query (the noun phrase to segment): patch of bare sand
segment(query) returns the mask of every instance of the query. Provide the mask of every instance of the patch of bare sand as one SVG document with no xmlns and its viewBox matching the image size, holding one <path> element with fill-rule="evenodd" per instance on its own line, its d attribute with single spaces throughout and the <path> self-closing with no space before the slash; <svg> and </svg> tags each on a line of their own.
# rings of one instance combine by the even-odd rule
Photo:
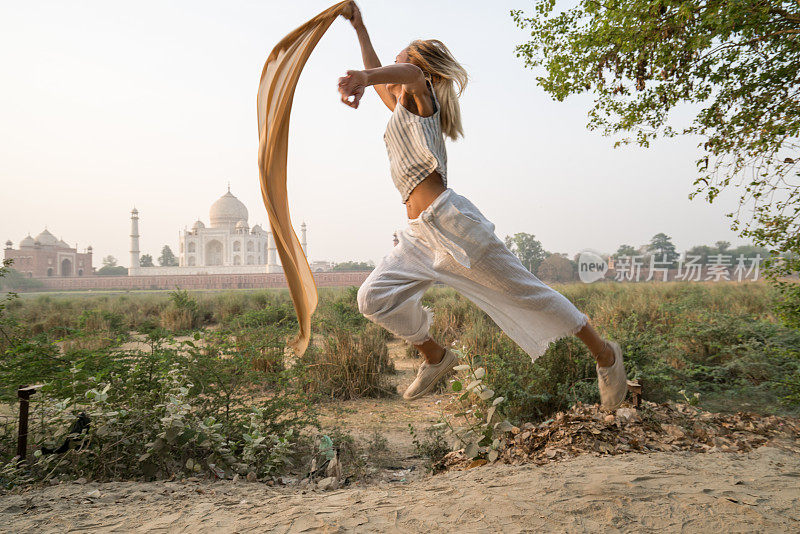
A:
<svg viewBox="0 0 800 534">
<path fill-rule="evenodd" d="M 800 527 L 800 452 L 795 444 L 768 446 L 746 453 L 699 454 L 684 452 L 598 456 L 587 455 L 542 466 L 486 466 L 465 471 L 454 471 L 408 483 L 389 483 L 347 488 L 329 492 L 304 492 L 242 481 L 78 484 L 67 483 L 0 497 L 0 529 L 4 532 L 217 532 L 441 532 L 646 531 L 694 532 L 795 531 Z"/>
<path fill-rule="evenodd" d="M 429 395 L 413 401 L 407 401 L 402 398 L 402 393 L 413 380 L 421 360 L 417 358 L 407 358 L 405 354 L 405 343 L 400 340 L 392 340 L 388 342 L 389 356 L 395 365 L 396 373 L 388 377 L 397 394 L 391 397 L 377 398 L 365 398 L 346 401 L 332 401 L 319 404 L 321 425 L 324 432 L 335 429 L 345 431 L 365 447 L 374 442 L 377 436 L 386 440 L 387 450 L 382 454 L 373 456 L 372 460 L 379 459 L 379 465 L 374 466 L 377 470 L 368 474 L 389 480 L 399 478 L 409 481 L 425 477 L 424 460 L 417 455 L 409 428 L 410 424 L 419 432 L 440 421 L 441 406 L 449 401 L 449 397 L 443 393 Z"/>
</svg>

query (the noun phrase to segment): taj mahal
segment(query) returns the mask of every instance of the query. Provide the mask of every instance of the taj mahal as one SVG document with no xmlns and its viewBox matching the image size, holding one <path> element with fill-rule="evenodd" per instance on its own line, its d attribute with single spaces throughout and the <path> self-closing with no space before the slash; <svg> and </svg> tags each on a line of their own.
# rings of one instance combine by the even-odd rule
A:
<svg viewBox="0 0 800 534">
<path fill-rule="evenodd" d="M 223 274 L 282 273 L 272 233 L 263 229 L 259 224 L 249 228 L 247 208 L 228 188 L 227 192 L 213 203 L 209 212 L 209 226 L 198 219 L 191 227 L 180 231 L 178 255 L 179 266 L 167 267 L 140 267 L 139 232 L 139 212 L 135 207 L 131 213 L 130 276 L 154 276 L 184 274 Z M 307 228 L 305 222 L 301 226 L 301 245 L 307 256 Z"/>
</svg>

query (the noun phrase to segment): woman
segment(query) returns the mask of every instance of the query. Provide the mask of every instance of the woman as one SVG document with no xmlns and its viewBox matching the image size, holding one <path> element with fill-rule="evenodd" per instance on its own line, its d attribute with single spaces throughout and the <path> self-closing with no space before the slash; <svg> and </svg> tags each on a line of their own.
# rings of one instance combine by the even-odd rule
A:
<svg viewBox="0 0 800 534">
<path fill-rule="evenodd" d="M 463 135 L 458 97 L 468 81 L 466 73 L 442 42 L 435 40 L 416 40 L 398 54 L 394 65 L 382 66 L 373 48 L 358 9 L 354 3 L 351 21 L 359 38 L 365 70 L 349 70 L 338 84 L 342 102 L 356 109 L 367 86 L 372 86 L 392 113 L 384 137 L 389 156 L 391 176 L 407 209 L 408 227 L 398 235 L 399 243 L 383 258 L 357 292 L 360 313 L 415 346 L 425 358 L 416 377 L 403 396 L 413 400 L 426 394 L 458 362 L 455 353 L 436 342 L 428 333 L 433 314 L 419 303 L 423 294 L 435 281 L 450 285 L 483 309 L 499 326 L 535 360 L 552 341 L 573 334 L 582 340 L 595 358 L 603 409 L 616 409 L 624 399 L 628 387 L 620 347 L 601 338 L 586 318 L 571 302 L 530 273 L 494 233 L 494 227 L 472 202 L 447 187 L 447 163 L 444 136 L 454 140 Z"/>
</svg>

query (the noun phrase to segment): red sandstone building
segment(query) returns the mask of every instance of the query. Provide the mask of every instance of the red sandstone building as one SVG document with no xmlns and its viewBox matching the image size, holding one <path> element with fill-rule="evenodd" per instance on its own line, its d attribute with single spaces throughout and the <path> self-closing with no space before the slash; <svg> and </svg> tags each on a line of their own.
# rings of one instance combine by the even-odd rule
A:
<svg viewBox="0 0 800 534">
<path fill-rule="evenodd" d="M 86 251 L 81 253 L 62 240 L 57 238 L 46 229 L 34 238 L 29 235 L 19 243 L 19 248 L 14 249 L 13 244 L 10 240 L 6 242 L 5 258 L 13 260 L 12 268 L 31 278 L 66 277 L 85 277 L 94 275 L 92 264 L 92 246 L 87 247 Z"/>
</svg>

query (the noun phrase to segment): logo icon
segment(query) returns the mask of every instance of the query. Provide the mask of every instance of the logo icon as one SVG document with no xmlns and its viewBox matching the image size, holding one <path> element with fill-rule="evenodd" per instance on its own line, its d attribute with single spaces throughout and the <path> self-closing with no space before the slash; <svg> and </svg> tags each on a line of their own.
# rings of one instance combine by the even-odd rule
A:
<svg viewBox="0 0 800 534">
<path fill-rule="evenodd" d="M 597 252 L 592 250 L 587 249 L 579 252 L 578 265 L 578 271 L 580 280 L 585 283 L 590 283 L 604 279 L 605 275 L 608 270 L 608 265 L 605 259 Z"/>
</svg>

